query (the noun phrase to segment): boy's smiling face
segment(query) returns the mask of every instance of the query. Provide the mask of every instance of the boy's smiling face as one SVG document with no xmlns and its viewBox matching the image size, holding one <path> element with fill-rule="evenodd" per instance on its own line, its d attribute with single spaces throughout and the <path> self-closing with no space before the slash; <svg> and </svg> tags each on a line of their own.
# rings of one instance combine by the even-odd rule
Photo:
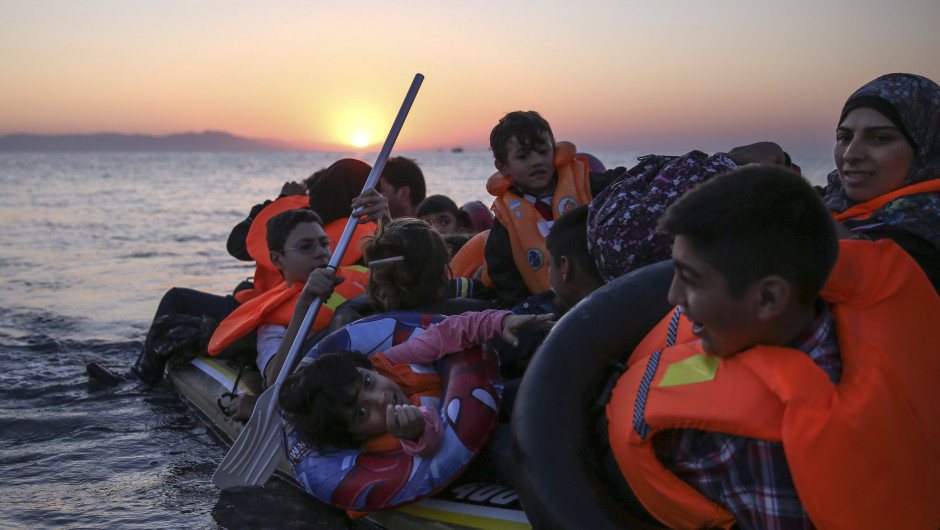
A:
<svg viewBox="0 0 940 530">
<path fill-rule="evenodd" d="M 554 146 L 549 133 L 543 132 L 540 136 L 540 140 L 533 146 L 523 147 L 515 136 L 511 137 L 506 143 L 507 150 L 506 163 L 495 161 L 496 168 L 503 174 L 510 177 L 514 185 L 518 186 L 527 192 L 539 197 L 547 195 L 554 190 Z"/>
<path fill-rule="evenodd" d="M 676 271 L 667 297 L 671 304 L 681 306 L 683 314 L 693 323 L 692 332 L 701 339 L 702 348 L 706 353 L 719 357 L 726 357 L 760 343 L 763 326 L 756 316 L 760 298 L 757 294 L 757 305 L 751 288 L 746 289 L 742 296 L 733 298 L 723 275 L 700 258 L 687 237 L 680 235 L 675 237 L 672 254 Z"/>
</svg>

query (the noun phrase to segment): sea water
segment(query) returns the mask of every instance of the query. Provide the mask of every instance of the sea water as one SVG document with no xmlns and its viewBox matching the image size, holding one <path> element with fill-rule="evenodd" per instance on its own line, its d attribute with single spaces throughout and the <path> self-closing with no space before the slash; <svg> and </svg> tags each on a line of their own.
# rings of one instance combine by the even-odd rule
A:
<svg viewBox="0 0 940 530">
<path fill-rule="evenodd" d="M 0 528 L 272 528 L 347 527 L 344 513 L 319 503 L 283 481 L 271 480 L 266 487 L 220 493 L 210 480 L 226 449 L 183 403 L 170 385 L 154 389 L 133 382 L 110 388 L 87 378 L 85 364 L 95 360 L 122 373 L 135 361 L 161 295 L 172 286 L 183 286 L 223 295 L 252 273 L 253 265 L 230 258 L 224 247 L 228 233 L 258 201 L 276 197 L 284 181 L 299 180 L 349 153 L 196 153 L 150 152 L 146 153 L 0 153 Z M 394 153 L 415 159 L 424 170 L 429 194 L 447 194 L 459 204 L 475 200 L 490 204 L 484 181 L 495 170 L 488 151 Z M 793 156 L 811 182 L 821 185 L 833 162 L 824 147 L 820 152 Z M 593 152 L 608 167 L 635 165 L 639 152 Z M 372 164 L 376 155 L 359 156 Z"/>
</svg>

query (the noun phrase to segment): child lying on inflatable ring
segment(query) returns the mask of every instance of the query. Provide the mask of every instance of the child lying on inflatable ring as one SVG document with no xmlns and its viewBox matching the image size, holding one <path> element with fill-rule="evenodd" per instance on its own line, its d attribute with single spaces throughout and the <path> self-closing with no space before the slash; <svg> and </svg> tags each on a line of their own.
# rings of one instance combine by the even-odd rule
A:
<svg viewBox="0 0 940 530">
<path fill-rule="evenodd" d="M 553 314 L 535 315 L 518 315 L 502 310 L 489 310 L 481 312 L 469 312 L 449 317 L 408 341 L 368 357 L 356 350 L 326 353 L 287 378 L 279 394 L 279 403 L 285 415 L 298 432 L 321 450 L 325 448 L 356 448 L 364 445 L 367 450 L 390 450 L 389 443 L 398 444 L 410 455 L 425 457 L 432 455 L 440 448 L 444 430 L 440 415 L 426 407 L 416 405 L 421 392 L 421 375 L 408 370 L 395 370 L 396 366 L 427 363 L 476 345 L 497 335 L 514 344 L 518 343 L 518 335 L 538 329 L 550 329 L 555 323 Z M 402 386 L 415 391 L 409 396 Z"/>
</svg>

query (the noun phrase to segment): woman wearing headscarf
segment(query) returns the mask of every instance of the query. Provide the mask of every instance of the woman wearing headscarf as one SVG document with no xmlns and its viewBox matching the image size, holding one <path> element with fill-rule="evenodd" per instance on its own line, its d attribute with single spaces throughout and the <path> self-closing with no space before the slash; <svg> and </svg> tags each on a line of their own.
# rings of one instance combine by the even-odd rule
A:
<svg viewBox="0 0 940 530">
<path fill-rule="evenodd" d="M 834 153 L 836 170 L 829 175 L 824 200 L 839 222 L 854 234 L 845 234 L 874 240 L 887 238 L 894 241 L 916 260 L 936 288 L 940 291 L 940 167 L 940 86 L 928 79 L 917 75 L 896 73 L 882 76 L 866 84 L 849 97 L 843 108 L 837 129 Z"/>
</svg>

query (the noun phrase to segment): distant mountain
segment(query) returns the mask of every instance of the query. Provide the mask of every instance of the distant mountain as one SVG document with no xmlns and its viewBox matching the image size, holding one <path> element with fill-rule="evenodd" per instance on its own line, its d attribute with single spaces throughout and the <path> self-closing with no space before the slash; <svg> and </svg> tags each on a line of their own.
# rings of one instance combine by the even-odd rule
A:
<svg viewBox="0 0 940 530">
<path fill-rule="evenodd" d="M 259 140 L 235 136 L 225 132 L 215 131 L 205 131 L 201 133 L 186 133 L 161 136 L 139 135 L 131 135 L 112 133 L 57 135 L 13 134 L 0 137 L 0 152 L 5 151 L 269 151 L 302 150 L 307 148 L 302 146 L 275 140 Z"/>
</svg>

